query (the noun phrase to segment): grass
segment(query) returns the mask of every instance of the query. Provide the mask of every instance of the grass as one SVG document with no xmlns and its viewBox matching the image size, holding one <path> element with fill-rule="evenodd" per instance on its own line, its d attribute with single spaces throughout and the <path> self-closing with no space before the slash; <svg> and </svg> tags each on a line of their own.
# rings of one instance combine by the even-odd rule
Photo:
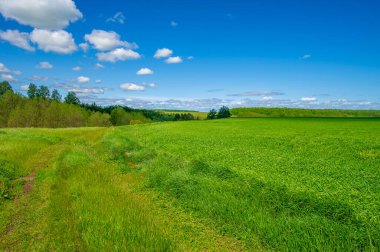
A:
<svg viewBox="0 0 380 252">
<path fill-rule="evenodd" d="M 323 118 L 329 117 L 332 118 L 354 118 L 363 118 L 380 117 L 380 110 L 354 110 L 332 109 L 311 109 L 289 108 L 266 108 L 254 107 L 252 108 L 235 108 L 231 109 L 231 112 L 234 117 L 245 118 L 270 117 L 300 117 Z"/>
<path fill-rule="evenodd" d="M 0 175 L 4 183 L 3 190 L 8 196 L 0 200 L 0 250 L 109 251 L 162 251 L 195 250 L 225 251 L 229 250 L 328 251 L 378 251 L 380 247 L 380 128 L 380 120 L 371 119 L 236 119 L 158 123 L 111 128 L 97 128 L 54 130 L 26 129 L 20 130 L 7 129 L 0 132 Z M 22 178 L 34 172 L 36 175 L 31 192 L 24 192 L 25 182 Z"/>
</svg>

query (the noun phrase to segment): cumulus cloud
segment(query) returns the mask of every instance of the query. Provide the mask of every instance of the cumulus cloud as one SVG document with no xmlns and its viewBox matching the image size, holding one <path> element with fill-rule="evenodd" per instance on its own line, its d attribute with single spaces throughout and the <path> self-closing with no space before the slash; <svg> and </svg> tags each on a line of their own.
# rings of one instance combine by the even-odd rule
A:
<svg viewBox="0 0 380 252">
<path fill-rule="evenodd" d="M 89 48 L 89 45 L 86 43 L 80 43 L 79 46 L 84 52 L 87 52 Z"/>
<path fill-rule="evenodd" d="M 141 85 L 139 85 L 132 83 L 125 83 L 120 85 L 120 88 L 127 91 L 144 91 L 145 89 L 145 87 Z"/>
<path fill-rule="evenodd" d="M 132 43 L 125 41 L 121 41 L 120 39 L 120 35 L 113 31 L 96 30 L 92 30 L 91 34 L 86 34 L 84 38 L 88 42 L 92 45 L 95 49 L 103 51 L 111 50 L 117 47 L 123 47 L 129 49 L 137 49 L 138 45 L 136 43 Z"/>
<path fill-rule="evenodd" d="M 81 67 L 77 66 L 75 67 L 73 67 L 72 70 L 75 71 L 80 71 L 81 69 Z"/>
<path fill-rule="evenodd" d="M 178 25 L 178 23 L 174 21 L 171 21 L 170 24 L 172 27 L 177 27 Z"/>
<path fill-rule="evenodd" d="M 161 48 L 163 49 L 158 49 L 155 54 L 154 57 L 155 58 L 159 59 L 160 58 L 165 58 L 170 57 L 173 53 L 173 51 L 167 48 Z"/>
<path fill-rule="evenodd" d="M 150 83 L 146 85 L 151 88 L 155 88 L 156 86 L 156 84 L 154 83 Z"/>
<path fill-rule="evenodd" d="M 70 22 L 74 22 L 82 17 L 82 13 L 76 8 L 74 1 L 70 0 L 16 0 L 0 0 L 0 13 L 7 19 L 12 19 L 23 25 L 28 25 L 36 28 L 49 29 L 62 29 L 69 25 Z"/>
<path fill-rule="evenodd" d="M 142 68 L 135 73 L 138 75 L 152 75 L 154 73 L 151 69 L 147 68 Z"/>
<path fill-rule="evenodd" d="M 36 64 L 36 68 L 45 69 L 52 69 L 53 67 L 53 65 L 48 62 L 40 62 L 37 66 Z"/>
<path fill-rule="evenodd" d="M 8 74 L 1 74 L 1 78 L 4 80 L 11 82 L 17 82 L 17 79 L 12 76 L 14 75 Z"/>
<path fill-rule="evenodd" d="M 227 95 L 230 96 L 241 97 L 258 96 L 279 96 L 284 95 L 284 93 L 275 91 L 249 91 L 247 92 L 232 94 Z"/>
<path fill-rule="evenodd" d="M 90 80 L 90 78 L 85 76 L 80 76 L 75 80 L 79 83 L 88 83 Z"/>
<path fill-rule="evenodd" d="M 141 57 L 140 54 L 130 49 L 118 48 L 117 49 L 107 52 L 97 53 L 96 55 L 99 61 L 107 61 L 112 62 L 130 60 L 135 60 L 140 58 Z"/>
<path fill-rule="evenodd" d="M 193 60 L 195 58 L 192 56 L 188 56 L 187 59 L 189 60 Z"/>
<path fill-rule="evenodd" d="M 118 13 L 114 14 L 114 16 L 107 19 L 106 22 L 111 22 L 123 24 L 125 23 L 125 19 L 126 19 L 122 12 L 116 12 Z"/>
<path fill-rule="evenodd" d="M 174 57 L 170 57 L 164 61 L 168 64 L 175 64 L 183 62 L 182 58 L 178 56 Z"/>
<path fill-rule="evenodd" d="M 13 45 L 26 50 L 29 51 L 35 51 L 35 47 L 34 49 L 30 44 L 29 38 L 29 34 L 24 32 L 21 32 L 17 30 L 9 30 L 9 29 L 6 31 L 0 31 L 0 38 L 8 42 Z"/>
<path fill-rule="evenodd" d="M 64 30 L 52 31 L 38 29 L 34 29 L 30 35 L 31 41 L 38 44 L 38 48 L 46 52 L 54 52 L 62 54 L 69 54 L 77 50 L 77 47 L 72 36 L 72 34 L 65 31 Z"/>
<path fill-rule="evenodd" d="M 98 83 L 102 83 L 102 80 L 98 80 L 100 79 L 96 80 L 95 79 L 95 83 L 100 84 Z"/>
<path fill-rule="evenodd" d="M 317 101 L 317 98 L 315 97 L 303 97 L 302 96 L 301 101 L 306 102 L 312 102 Z"/>
</svg>

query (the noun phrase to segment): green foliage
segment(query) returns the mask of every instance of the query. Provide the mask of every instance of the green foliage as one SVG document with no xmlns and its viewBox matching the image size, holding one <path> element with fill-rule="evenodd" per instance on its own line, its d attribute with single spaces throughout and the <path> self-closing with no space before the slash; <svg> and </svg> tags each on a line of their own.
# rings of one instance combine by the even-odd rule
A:
<svg viewBox="0 0 380 252">
<path fill-rule="evenodd" d="M 146 118 L 143 113 L 139 112 L 131 111 L 125 111 L 123 107 L 119 107 L 112 110 L 110 117 L 110 121 L 111 121 L 113 125 L 117 126 L 133 124 L 137 124 L 146 123 L 150 122 L 150 119 Z"/>
<path fill-rule="evenodd" d="M 62 96 L 61 95 L 58 91 L 59 90 L 55 89 L 52 91 L 51 98 L 53 100 L 59 102 L 62 100 Z"/>
<path fill-rule="evenodd" d="M 209 113 L 207 115 L 207 119 L 216 119 L 217 117 L 217 111 L 215 109 L 211 109 Z"/>
<path fill-rule="evenodd" d="M 13 92 L 13 90 L 11 86 L 8 81 L 2 81 L 4 82 L 0 82 L 0 96 L 4 95 L 7 91 Z"/>
<path fill-rule="evenodd" d="M 45 99 L 41 97 L 38 99 L 27 99 L 17 94 L 8 91 L 4 95 L 0 97 L 0 127 L 40 127 L 49 128 L 70 127 L 93 126 L 110 126 L 109 115 L 98 112 L 90 112 L 85 109 L 73 104 L 62 103 L 58 101 Z"/>
<path fill-rule="evenodd" d="M 66 103 L 70 104 L 79 105 L 80 103 L 80 101 L 78 97 L 77 97 L 75 92 L 68 92 L 68 93 L 65 98 L 66 99 L 64 99 Z"/>
<path fill-rule="evenodd" d="M 231 114 L 229 108 L 225 106 L 222 106 L 219 110 L 217 116 L 217 118 L 221 119 L 222 118 L 227 118 L 231 117 Z"/>
<path fill-rule="evenodd" d="M 49 99 L 50 97 L 50 92 L 48 88 L 48 87 L 42 85 L 40 86 L 39 86 L 36 92 L 36 97 L 42 99 Z"/>
<path fill-rule="evenodd" d="M 38 87 L 34 84 L 30 83 L 28 89 L 27 94 L 30 99 L 33 99 L 37 97 L 37 95 Z"/>
<path fill-rule="evenodd" d="M 207 115 L 207 119 L 220 119 L 227 118 L 231 117 L 231 114 L 229 108 L 225 106 L 223 106 L 219 109 L 218 113 L 215 109 L 211 109 L 209 113 Z"/>
<path fill-rule="evenodd" d="M 380 111 L 376 110 L 350 110 L 328 109 L 307 109 L 285 108 L 232 108 L 231 113 L 236 117 L 246 118 L 253 117 L 334 117 L 338 118 L 343 117 L 380 117 Z"/>
</svg>

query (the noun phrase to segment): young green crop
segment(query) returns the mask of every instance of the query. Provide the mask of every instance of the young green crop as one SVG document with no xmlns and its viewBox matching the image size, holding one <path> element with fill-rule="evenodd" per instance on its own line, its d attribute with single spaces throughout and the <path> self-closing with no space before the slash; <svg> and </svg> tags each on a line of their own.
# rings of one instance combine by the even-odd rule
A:
<svg viewBox="0 0 380 252">
<path fill-rule="evenodd" d="M 325 251 L 378 251 L 380 246 L 380 120 L 372 119 L 229 119 L 223 120 L 158 123 L 120 127 L 54 130 L 27 129 L 21 130 L 0 130 L 0 179 L 7 182 L 5 189 L 11 197 L 0 199 L 0 250 L 63 250 L 98 251 L 102 250 L 127 251 L 144 250 L 148 251 L 201 250 L 221 251 L 232 250 Z M 32 192 L 23 192 L 26 182 L 23 178 L 35 172 Z"/>
</svg>

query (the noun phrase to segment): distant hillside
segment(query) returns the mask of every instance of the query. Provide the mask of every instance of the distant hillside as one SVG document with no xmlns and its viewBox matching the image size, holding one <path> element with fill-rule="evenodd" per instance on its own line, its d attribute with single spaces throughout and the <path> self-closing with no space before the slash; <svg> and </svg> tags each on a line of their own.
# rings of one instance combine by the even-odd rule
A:
<svg viewBox="0 0 380 252">
<path fill-rule="evenodd" d="M 364 117 L 368 118 L 373 117 L 380 117 L 380 110 L 350 110 L 328 109 L 309 109 L 287 108 L 234 108 L 230 110 L 233 116 L 242 118 L 261 117 Z"/>
</svg>

